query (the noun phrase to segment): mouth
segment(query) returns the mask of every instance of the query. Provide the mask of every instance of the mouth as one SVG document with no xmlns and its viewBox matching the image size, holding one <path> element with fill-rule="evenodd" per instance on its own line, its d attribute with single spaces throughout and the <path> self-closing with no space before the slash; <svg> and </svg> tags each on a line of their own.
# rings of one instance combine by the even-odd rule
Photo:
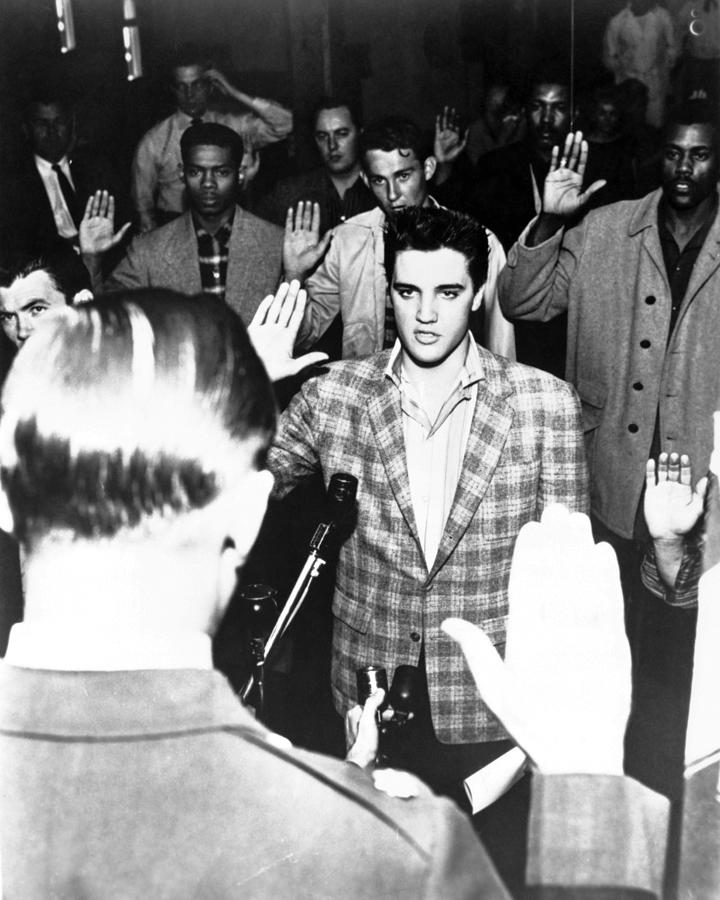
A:
<svg viewBox="0 0 720 900">
<path fill-rule="evenodd" d="M 676 180 L 672 182 L 672 186 L 673 190 L 679 193 L 689 193 L 693 187 L 693 183 L 691 181 L 682 179 L 684 180 Z"/>
<path fill-rule="evenodd" d="M 429 345 L 434 343 L 441 337 L 436 333 L 428 331 L 416 330 L 414 336 L 418 343 Z"/>
</svg>

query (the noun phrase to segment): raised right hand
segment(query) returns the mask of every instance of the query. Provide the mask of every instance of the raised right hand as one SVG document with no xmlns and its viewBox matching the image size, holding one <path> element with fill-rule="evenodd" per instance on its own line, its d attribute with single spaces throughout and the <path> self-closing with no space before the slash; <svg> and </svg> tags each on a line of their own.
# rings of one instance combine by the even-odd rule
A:
<svg viewBox="0 0 720 900">
<path fill-rule="evenodd" d="M 592 195 L 605 186 L 606 180 L 598 180 L 582 192 L 582 184 L 588 158 L 588 143 L 582 139 L 582 132 L 578 131 L 567 135 L 561 156 L 558 146 L 553 147 L 550 168 L 544 184 L 542 213 L 548 215 L 553 215 L 565 218 L 571 218 L 586 205 Z"/>
<path fill-rule="evenodd" d="M 130 222 L 124 224 L 117 232 L 113 234 L 115 205 L 114 197 L 106 190 L 100 190 L 89 196 L 84 215 L 79 228 L 79 242 L 81 254 L 85 256 L 99 256 L 118 244 L 122 239 L 130 227 Z"/>
</svg>

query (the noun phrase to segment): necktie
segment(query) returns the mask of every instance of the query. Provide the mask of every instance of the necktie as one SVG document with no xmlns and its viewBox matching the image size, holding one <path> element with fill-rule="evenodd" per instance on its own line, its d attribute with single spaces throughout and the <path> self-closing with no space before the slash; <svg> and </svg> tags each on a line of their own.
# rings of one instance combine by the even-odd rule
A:
<svg viewBox="0 0 720 900">
<path fill-rule="evenodd" d="M 81 219 L 78 206 L 77 196 L 69 180 L 58 163 L 52 165 L 52 168 L 56 175 L 64 199 L 74 224 L 78 229 Z"/>
</svg>

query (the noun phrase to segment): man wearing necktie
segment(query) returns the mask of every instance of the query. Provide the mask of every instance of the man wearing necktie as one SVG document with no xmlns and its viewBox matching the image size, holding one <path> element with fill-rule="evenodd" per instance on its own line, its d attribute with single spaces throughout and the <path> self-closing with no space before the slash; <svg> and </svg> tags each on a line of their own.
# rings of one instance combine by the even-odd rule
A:
<svg viewBox="0 0 720 900">
<path fill-rule="evenodd" d="M 34 95 L 26 107 L 23 129 L 27 144 L 27 152 L 13 171 L 6 173 L 1 182 L 0 241 L 2 248 L 1 264 L 12 265 L 21 260 L 53 254 L 64 248 L 73 253 L 78 245 L 78 228 L 88 197 L 98 189 L 113 192 L 126 219 L 127 207 L 111 166 L 95 149 L 76 147 L 75 119 L 71 103 L 56 90 L 47 89 Z"/>
</svg>

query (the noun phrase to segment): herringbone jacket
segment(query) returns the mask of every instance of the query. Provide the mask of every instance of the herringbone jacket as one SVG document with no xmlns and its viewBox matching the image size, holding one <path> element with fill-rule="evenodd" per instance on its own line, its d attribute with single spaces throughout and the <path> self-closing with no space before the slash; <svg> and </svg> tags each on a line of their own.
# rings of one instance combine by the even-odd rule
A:
<svg viewBox="0 0 720 900">
<path fill-rule="evenodd" d="M 355 703 L 355 670 L 370 663 L 386 667 L 390 677 L 398 664 L 417 664 L 424 643 L 433 724 L 440 741 L 458 743 L 496 740 L 506 736 L 500 724 L 480 701 L 459 649 L 438 627 L 447 616 L 459 616 L 482 626 L 500 650 L 504 650 L 509 570 L 515 539 L 522 524 L 537 519 L 546 504 L 559 501 L 573 510 L 588 511 L 587 476 L 578 400 L 572 387 L 541 371 L 510 362 L 479 347 L 482 371 L 474 414 L 458 488 L 432 570 L 427 570 L 415 524 L 405 459 L 399 391 L 385 374 L 390 351 L 331 365 L 327 373 L 307 382 L 282 416 L 269 462 L 276 481 L 276 494 L 281 497 L 305 477 L 321 469 L 326 485 L 334 472 L 348 472 L 358 477 L 357 524 L 340 552 L 333 605 L 334 621 L 332 683 L 336 706 L 341 713 Z"/>
</svg>

